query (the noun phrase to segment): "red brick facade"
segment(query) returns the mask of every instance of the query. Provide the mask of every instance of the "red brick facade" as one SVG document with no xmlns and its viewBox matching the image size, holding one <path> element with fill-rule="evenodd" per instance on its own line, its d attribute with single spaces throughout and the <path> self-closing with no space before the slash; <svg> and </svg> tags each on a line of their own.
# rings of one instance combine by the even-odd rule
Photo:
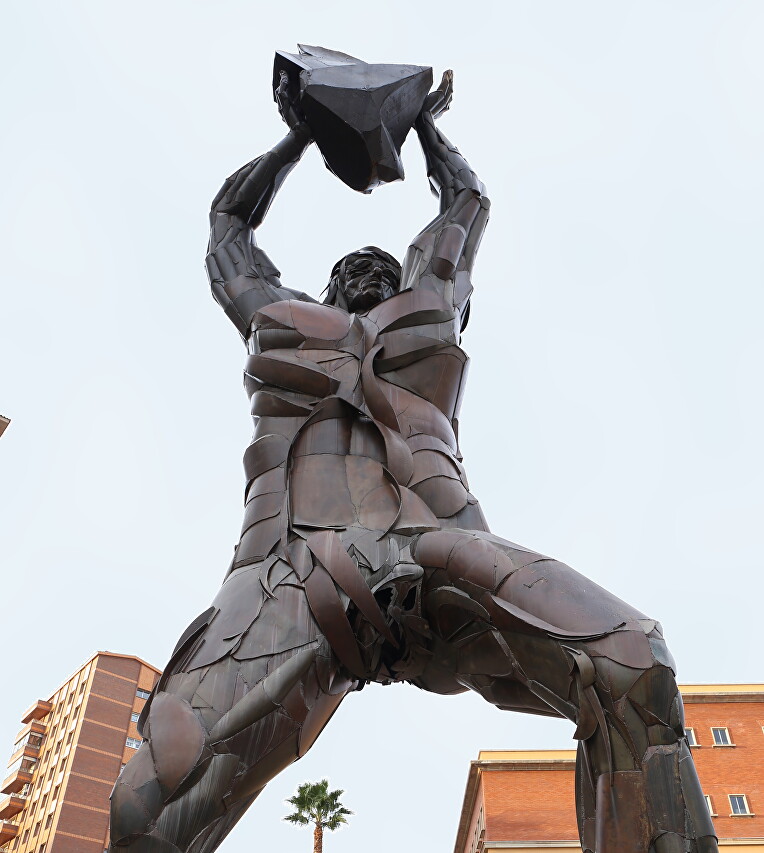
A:
<svg viewBox="0 0 764 853">
<path fill-rule="evenodd" d="M 483 781 L 486 801 L 492 804 L 492 809 L 486 809 L 484 818 L 487 838 L 500 839 L 530 840 L 539 839 L 565 839 L 576 840 L 574 791 L 570 769 L 566 763 L 563 773 L 553 763 L 552 767 L 534 770 L 529 769 L 515 770 L 511 784 L 507 784 L 507 774 L 499 772 L 486 773 Z"/>
<path fill-rule="evenodd" d="M 759 685 L 759 692 L 742 693 L 726 697 L 713 692 L 702 692 L 696 688 L 684 688 L 683 693 L 687 729 L 692 727 L 698 746 L 692 749 L 704 793 L 711 798 L 715 825 L 720 838 L 755 838 L 764 840 L 764 686 Z M 729 795 L 745 795 L 751 816 L 732 816 Z M 732 746 L 714 746 L 712 727 L 727 728 Z"/>
<path fill-rule="evenodd" d="M 574 782 L 575 750 L 553 751 L 481 751 L 479 759 L 471 763 L 454 853 L 481 853 L 485 850 L 511 849 L 516 853 L 528 849 L 579 849 L 575 813 Z M 690 685 L 681 688 L 685 705 L 686 723 L 698 745 L 692 748 L 704 794 L 709 796 L 721 849 L 734 846 L 739 853 L 757 853 L 764 850 L 764 685 Z M 713 728 L 720 729 L 716 741 L 728 740 L 730 745 L 714 743 Z M 744 801 L 737 800 L 734 809 L 729 796 L 744 797 Z M 747 813 L 732 815 L 741 805 Z"/>
</svg>

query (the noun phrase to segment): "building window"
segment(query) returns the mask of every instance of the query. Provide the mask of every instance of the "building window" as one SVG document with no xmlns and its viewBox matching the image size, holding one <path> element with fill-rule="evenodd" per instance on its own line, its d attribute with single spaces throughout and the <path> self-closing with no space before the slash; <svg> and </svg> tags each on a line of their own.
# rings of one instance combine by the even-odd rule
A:
<svg viewBox="0 0 764 853">
<path fill-rule="evenodd" d="M 738 795 L 729 795 L 729 799 L 731 808 L 731 816 L 740 815 L 751 815 L 745 795 L 740 794 Z"/>
<path fill-rule="evenodd" d="M 711 732 L 712 730 L 713 742 L 714 746 L 734 746 L 730 737 L 728 729 L 725 727 L 712 727 Z"/>
<path fill-rule="evenodd" d="M 698 743 L 696 739 L 694 728 L 690 727 L 685 727 L 685 735 L 687 739 L 688 745 L 691 747 L 698 746 Z"/>
<path fill-rule="evenodd" d="M 53 819 L 53 814 L 51 813 L 47 818 L 46 820 L 45 829 L 49 829 L 52 823 Z"/>
<path fill-rule="evenodd" d="M 137 749 L 141 746 L 142 740 L 130 737 L 126 737 L 126 746 L 133 749 Z"/>
<path fill-rule="evenodd" d="M 711 816 L 716 816 L 712 803 L 710 795 L 705 795 L 705 799 L 708 810 Z"/>
<path fill-rule="evenodd" d="M 139 687 L 136 691 L 136 695 L 140 698 L 144 699 L 148 699 L 150 695 L 150 692 L 140 688 Z"/>
<path fill-rule="evenodd" d="M 138 722 L 140 716 L 140 712 L 133 712 L 131 715 L 131 722 L 136 723 Z"/>
</svg>

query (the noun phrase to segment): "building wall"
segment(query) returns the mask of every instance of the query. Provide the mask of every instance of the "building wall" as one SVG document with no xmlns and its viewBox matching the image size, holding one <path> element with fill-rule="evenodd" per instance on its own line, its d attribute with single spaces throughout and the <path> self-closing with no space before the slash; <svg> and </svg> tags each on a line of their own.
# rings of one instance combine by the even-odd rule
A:
<svg viewBox="0 0 764 853">
<path fill-rule="evenodd" d="M 135 657 L 100 652 L 95 655 L 50 697 L 51 710 L 39 720 L 46 727 L 32 781 L 25 792 L 25 808 L 9 820 L 18 826 L 16 837 L 1 848 L 12 853 L 101 853 L 107 845 L 109 816 L 109 795 L 122 766 L 135 751 L 127 745 L 127 738 L 141 740 L 131 716 L 139 713 L 146 701 L 137 691 L 150 692 L 159 676 L 159 671 Z M 0 804 L 6 799 L 0 794 Z"/>
<path fill-rule="evenodd" d="M 474 791 L 474 798 L 473 807 L 468 810 L 463 810 L 463 818 L 469 815 L 469 821 L 466 828 L 464 853 L 476 853 L 481 841 L 485 834 L 485 820 L 483 774 L 479 774 Z"/>
<path fill-rule="evenodd" d="M 454 853 L 482 853 L 490 850 L 535 851 L 580 850 L 576 823 L 574 784 L 575 750 L 513 751 L 482 751 L 470 769 Z M 764 685 L 692 685 L 681 687 L 686 712 L 686 726 L 693 729 L 698 745 L 691 747 L 704 793 L 710 797 L 721 848 L 749 853 L 764 853 Z M 731 816 L 730 794 L 744 795 L 751 814 Z M 714 745 L 711 727 L 727 728 L 732 746 Z"/>
<path fill-rule="evenodd" d="M 699 746 L 691 748 L 704 793 L 711 798 L 715 826 L 720 838 L 747 837 L 764 838 L 764 692 L 750 694 L 753 701 L 724 701 L 724 697 L 711 693 L 692 693 L 688 691 L 683 694 L 685 706 L 686 726 L 693 728 Z M 731 816 L 729 794 L 744 794 L 753 816 Z M 711 727 L 727 727 L 734 747 L 726 747 L 713 745 Z"/>
<path fill-rule="evenodd" d="M 568 840 L 578 840 L 575 815 L 573 776 L 569 766 L 562 768 L 555 764 L 550 767 L 542 767 L 538 769 L 522 768 L 510 773 L 499 770 L 483 773 L 483 783 L 486 801 L 491 806 L 485 809 L 486 838 L 519 841 L 531 841 L 539 839 Z"/>
</svg>

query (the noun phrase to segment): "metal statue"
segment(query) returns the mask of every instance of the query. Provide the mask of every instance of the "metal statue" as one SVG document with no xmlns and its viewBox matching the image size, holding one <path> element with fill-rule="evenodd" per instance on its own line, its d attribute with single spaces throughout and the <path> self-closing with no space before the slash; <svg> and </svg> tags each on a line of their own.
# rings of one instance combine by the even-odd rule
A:
<svg viewBox="0 0 764 853">
<path fill-rule="evenodd" d="M 270 779 L 308 750 L 345 696 L 367 683 L 407 682 L 444 695 L 472 689 L 499 708 L 567 718 L 576 723 L 578 820 L 583 850 L 599 853 L 711 853 L 718 846 L 684 733 L 682 704 L 661 625 L 563 564 L 491 534 L 467 482 L 456 435 L 467 361 L 459 340 L 469 315 L 473 263 L 490 211 L 485 189 L 473 170 L 435 123 L 453 99 L 450 71 L 430 94 L 431 70 L 409 66 L 375 66 L 322 48 L 302 47 L 300 55 L 276 54 L 275 97 L 289 131 L 280 143 L 230 176 L 213 202 L 207 266 L 213 294 L 244 340 L 248 350 L 244 378 L 255 422 L 254 438 L 245 453 L 246 505 L 240 540 L 220 593 L 182 636 L 141 718 L 143 742 L 112 791 L 112 850 L 136 853 L 212 853 Z M 440 212 L 413 240 L 402 263 L 373 245 L 351 252 L 334 265 L 324 303 L 286 287 L 254 236 L 279 188 L 315 138 L 331 171 L 359 191 L 402 177 L 399 148 L 413 122 Z M 506 331 L 496 327 L 497 351 Z"/>
</svg>

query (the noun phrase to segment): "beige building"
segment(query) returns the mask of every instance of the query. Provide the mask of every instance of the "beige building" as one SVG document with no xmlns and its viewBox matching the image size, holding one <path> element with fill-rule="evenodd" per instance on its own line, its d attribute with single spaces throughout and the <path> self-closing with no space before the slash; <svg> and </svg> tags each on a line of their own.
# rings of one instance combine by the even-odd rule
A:
<svg viewBox="0 0 764 853">
<path fill-rule="evenodd" d="M 483 751 L 471 764 L 453 853 L 483 853 L 487 851 L 512 851 L 516 853 L 570 853 L 581 850 L 576 825 L 574 787 L 575 750 Z M 764 684 L 759 684 L 681 685 L 686 717 L 686 731 L 708 806 L 720 840 L 720 849 L 732 853 L 764 853 Z"/>
<path fill-rule="evenodd" d="M 136 726 L 139 714 L 160 674 L 159 670 L 135 657 L 98 651 L 46 700 L 38 699 L 21 718 L 23 728 L 17 733 L 0 791 L 0 850 L 15 853 L 101 853 L 108 845 L 109 795 L 122 766 L 128 761 L 141 742 Z"/>
</svg>

